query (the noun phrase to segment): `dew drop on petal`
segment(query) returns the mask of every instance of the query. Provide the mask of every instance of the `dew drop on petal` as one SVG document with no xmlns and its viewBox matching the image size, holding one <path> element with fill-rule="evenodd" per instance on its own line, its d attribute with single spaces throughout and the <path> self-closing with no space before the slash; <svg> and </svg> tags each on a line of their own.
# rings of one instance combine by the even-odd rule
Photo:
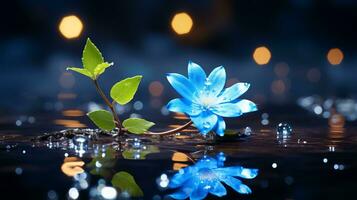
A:
<svg viewBox="0 0 357 200">
<path fill-rule="evenodd" d="M 208 122 L 204 122 L 203 125 L 204 128 L 206 129 L 210 128 L 210 123 Z"/>
</svg>

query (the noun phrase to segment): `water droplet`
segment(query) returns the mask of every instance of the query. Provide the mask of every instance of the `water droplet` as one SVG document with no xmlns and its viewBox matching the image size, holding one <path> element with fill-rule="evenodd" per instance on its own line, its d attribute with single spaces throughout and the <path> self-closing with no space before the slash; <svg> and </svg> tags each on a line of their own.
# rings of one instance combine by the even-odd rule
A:
<svg viewBox="0 0 357 200">
<path fill-rule="evenodd" d="M 205 85 L 208 86 L 212 84 L 212 82 L 207 78 L 206 77 Z"/>
<path fill-rule="evenodd" d="M 288 135 L 292 134 L 292 130 L 293 131 L 291 126 L 290 125 L 290 124 L 282 122 L 283 123 L 279 123 L 277 127 L 277 134 L 280 135 Z"/>
<path fill-rule="evenodd" d="M 76 135 L 73 139 L 73 143 L 76 145 L 85 145 L 83 144 L 87 142 L 87 138 L 85 136 L 79 135 L 77 137 Z"/>
<path fill-rule="evenodd" d="M 203 124 L 203 128 L 207 129 L 210 128 L 210 122 L 204 122 Z"/>
<path fill-rule="evenodd" d="M 250 136 L 252 134 L 252 130 L 251 127 L 247 127 L 243 129 L 245 130 L 243 132 L 245 136 Z"/>
<path fill-rule="evenodd" d="M 20 120 L 16 120 L 15 124 L 17 125 L 15 126 L 21 126 L 22 125 L 22 121 Z"/>
<path fill-rule="evenodd" d="M 269 114 L 267 113 L 262 113 L 261 117 L 263 118 L 261 119 L 268 119 L 269 118 Z"/>
<path fill-rule="evenodd" d="M 269 124 L 269 120 L 267 119 L 263 119 L 262 121 L 261 119 L 261 124 L 264 125 L 268 125 Z"/>
<path fill-rule="evenodd" d="M 23 173 L 23 169 L 21 167 L 17 167 L 15 170 L 15 172 L 17 175 L 21 175 Z"/>
<path fill-rule="evenodd" d="M 140 149 L 141 147 L 141 140 L 137 138 L 134 138 L 132 145 L 132 147 L 136 149 Z"/>
</svg>

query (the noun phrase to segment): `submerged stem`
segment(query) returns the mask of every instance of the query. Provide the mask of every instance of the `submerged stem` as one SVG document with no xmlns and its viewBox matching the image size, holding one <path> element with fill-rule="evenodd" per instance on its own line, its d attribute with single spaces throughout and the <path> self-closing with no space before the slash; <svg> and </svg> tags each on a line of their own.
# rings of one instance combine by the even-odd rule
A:
<svg viewBox="0 0 357 200">
<path fill-rule="evenodd" d="M 183 130 L 188 127 L 194 122 L 190 121 L 185 124 L 174 129 L 168 130 L 169 131 L 158 132 L 154 132 L 148 131 L 143 134 L 147 135 L 157 135 L 161 136 L 166 135 L 174 134 L 182 130 Z"/>
<path fill-rule="evenodd" d="M 99 85 L 97 80 L 94 80 L 94 83 L 97 91 L 100 95 L 104 101 L 105 103 L 110 109 L 113 115 L 115 122 L 117 129 L 118 127 L 119 133 L 120 134 L 121 134 L 122 128 L 121 122 L 115 110 L 114 106 L 115 105 L 111 103 L 102 90 Z"/>
</svg>

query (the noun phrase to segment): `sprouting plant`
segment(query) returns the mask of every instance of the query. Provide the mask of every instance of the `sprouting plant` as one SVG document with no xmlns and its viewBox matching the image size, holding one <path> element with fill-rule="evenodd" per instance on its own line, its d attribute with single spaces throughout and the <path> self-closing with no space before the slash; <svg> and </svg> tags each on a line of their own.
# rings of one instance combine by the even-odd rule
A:
<svg viewBox="0 0 357 200">
<path fill-rule="evenodd" d="M 105 110 L 99 110 L 88 113 L 89 118 L 100 128 L 107 131 L 113 130 L 115 126 L 119 129 L 119 134 L 126 132 L 137 134 L 154 135 L 167 135 L 176 133 L 185 129 L 193 124 L 198 129 L 200 133 L 204 135 L 213 130 L 218 136 L 223 136 L 226 130 L 225 117 L 238 117 L 246 113 L 256 111 L 257 107 L 254 102 L 238 98 L 249 89 L 250 83 L 237 83 L 228 88 L 224 88 L 226 80 L 226 72 L 223 66 L 217 67 L 207 76 L 204 70 L 198 65 L 192 62 L 188 63 L 188 78 L 180 74 L 174 73 L 168 73 L 167 78 L 172 87 L 183 97 L 171 100 L 167 105 L 168 111 L 185 113 L 192 120 L 183 125 L 171 130 L 160 132 L 151 132 L 147 130 L 156 124 L 141 118 L 129 118 L 121 122 L 115 110 L 115 104 L 125 105 L 133 99 L 143 76 L 139 75 L 122 80 L 113 85 L 110 91 L 110 97 L 114 100 L 110 101 L 100 87 L 98 81 L 99 76 L 104 73 L 107 68 L 113 65 L 113 63 L 105 62 L 99 50 L 88 37 L 84 50 L 82 58 L 83 68 L 68 67 L 68 69 L 84 75 L 91 78 L 98 92 L 111 111 L 111 113 Z"/>
<path fill-rule="evenodd" d="M 114 64 L 111 62 L 106 62 L 98 48 L 97 48 L 88 37 L 83 51 L 82 60 L 83 68 L 72 67 L 68 67 L 67 70 L 72 70 L 88 77 L 93 81 L 97 91 L 104 101 L 104 102 L 109 108 L 111 112 L 104 110 L 98 110 L 87 113 L 88 117 L 92 120 L 95 125 L 104 130 L 110 131 L 117 127 L 120 135 L 125 129 L 125 131 L 136 134 L 140 134 L 144 133 L 155 124 L 155 123 L 139 118 L 131 118 L 124 120 L 122 124 L 115 110 L 115 104 L 125 105 L 133 99 L 143 76 L 139 75 L 133 77 L 127 78 L 118 82 L 113 85 L 110 91 L 110 96 L 112 101 L 107 97 L 99 85 L 98 79 L 105 71 L 109 67 Z"/>
</svg>

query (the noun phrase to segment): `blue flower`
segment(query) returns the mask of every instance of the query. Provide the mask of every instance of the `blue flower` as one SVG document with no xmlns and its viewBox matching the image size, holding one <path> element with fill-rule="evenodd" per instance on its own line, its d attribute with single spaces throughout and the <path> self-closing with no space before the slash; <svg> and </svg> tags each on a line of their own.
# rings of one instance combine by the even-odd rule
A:
<svg viewBox="0 0 357 200">
<path fill-rule="evenodd" d="M 251 193 L 251 189 L 247 185 L 243 184 L 240 180 L 234 177 L 239 177 L 249 179 L 255 178 L 258 173 L 258 169 L 252 169 L 244 168 L 240 166 L 223 167 L 223 163 L 225 159 L 224 154 L 219 154 L 216 159 L 211 157 L 206 156 L 193 165 L 179 170 L 170 180 L 169 185 L 170 188 L 179 188 L 179 190 L 174 193 L 169 195 L 172 199 L 185 199 L 189 197 L 192 200 L 204 199 L 209 193 L 216 196 L 221 197 L 226 195 L 227 193 L 226 189 L 221 182 L 222 182 L 234 189 L 237 192 L 243 194 L 247 194 Z"/>
<path fill-rule="evenodd" d="M 250 88 L 250 83 L 237 83 L 228 88 L 224 89 L 226 78 L 226 73 L 224 67 L 221 66 L 216 68 L 207 76 L 203 69 L 198 65 L 192 62 L 189 62 L 188 67 L 188 78 L 182 75 L 175 73 L 169 73 L 167 76 L 168 81 L 172 86 L 183 98 L 172 99 L 167 106 L 168 110 L 175 112 L 181 112 L 187 114 L 191 119 L 202 135 L 205 134 L 212 130 L 218 135 L 223 136 L 226 125 L 223 117 L 237 117 L 245 113 L 258 110 L 256 104 L 246 99 L 237 99 Z"/>
</svg>

